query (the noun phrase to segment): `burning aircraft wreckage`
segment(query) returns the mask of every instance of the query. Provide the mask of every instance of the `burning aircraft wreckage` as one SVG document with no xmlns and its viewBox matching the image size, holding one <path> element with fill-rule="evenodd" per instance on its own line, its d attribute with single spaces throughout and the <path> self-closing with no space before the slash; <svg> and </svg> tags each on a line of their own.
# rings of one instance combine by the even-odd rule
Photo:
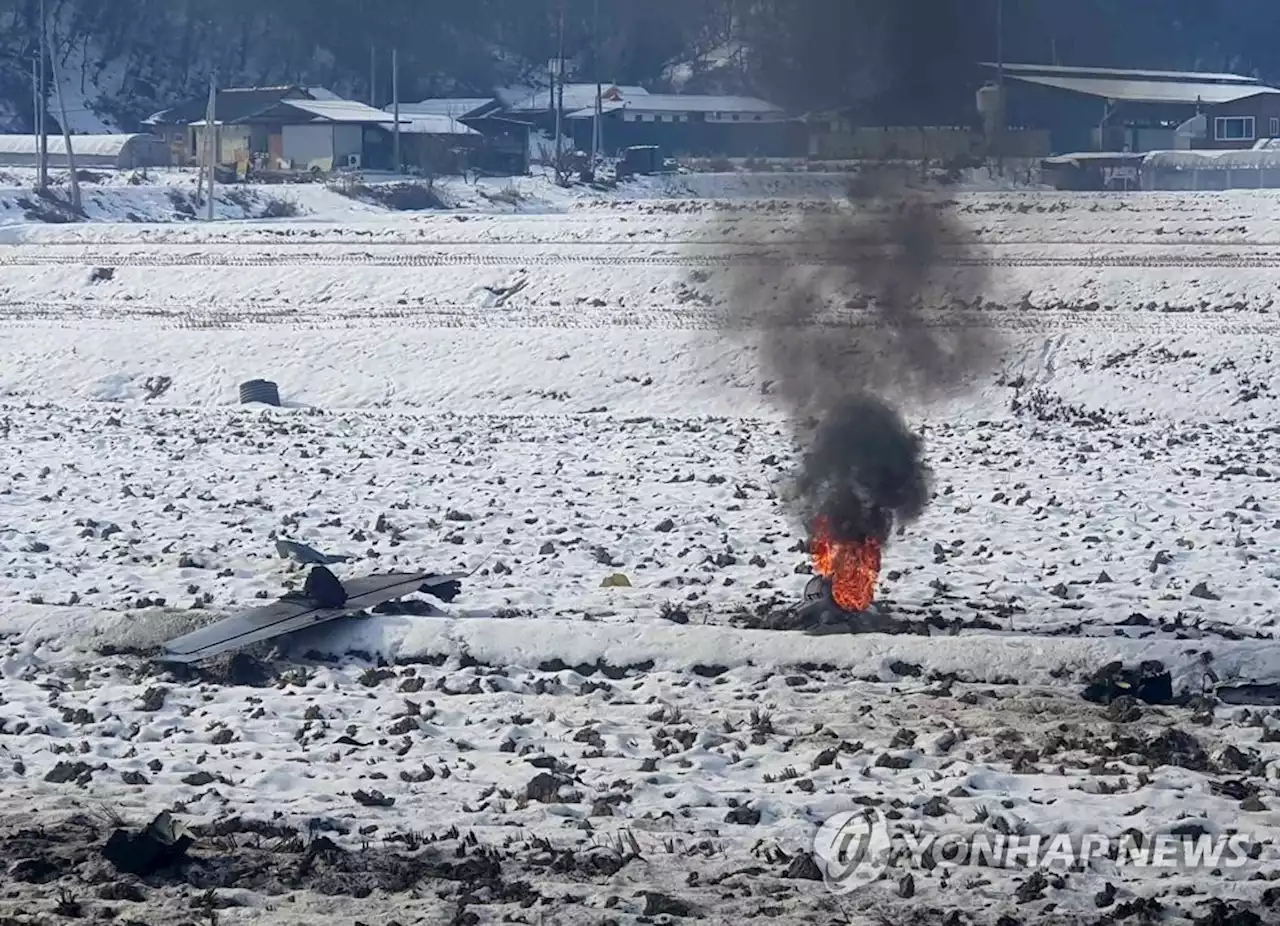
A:
<svg viewBox="0 0 1280 926">
<path fill-rule="evenodd" d="M 894 528 L 917 518 L 928 504 L 931 472 L 924 463 L 922 438 L 910 432 L 898 412 L 874 396 L 848 396 L 816 424 L 794 482 L 794 500 L 809 529 L 808 546 L 813 576 L 804 589 L 803 601 L 795 616 L 802 625 L 815 618 L 819 623 L 863 613 L 873 604 L 884 549 Z"/>
<path fill-rule="evenodd" d="M 336 621 L 357 617 L 385 604 L 413 594 L 424 594 L 447 605 L 460 594 L 462 581 L 476 572 L 392 572 L 361 576 L 342 581 L 327 567 L 347 561 L 345 556 L 328 556 L 302 544 L 285 540 L 276 542 L 279 553 L 311 567 L 302 590 L 285 594 L 271 604 L 242 611 L 166 642 L 157 658 L 161 663 L 192 664 Z M 873 600 L 880 567 L 881 551 L 894 517 L 889 511 L 855 501 L 852 511 L 874 512 L 873 521 L 883 528 L 871 534 L 861 522 L 824 513 L 814 517 L 809 545 L 814 573 L 795 612 L 798 618 L 823 621 L 834 615 L 849 615 L 867 610 Z"/>
<path fill-rule="evenodd" d="M 895 530 L 919 517 L 929 503 L 931 473 L 924 460 L 923 442 L 884 395 L 891 391 L 925 403 L 968 386 L 1000 355 L 1000 338 L 984 326 L 936 326 L 927 323 L 928 307 L 973 301 L 987 283 L 980 261 L 964 262 L 960 271 L 939 259 L 943 247 L 972 252 L 973 244 L 947 204 L 904 189 L 892 179 L 869 176 L 846 208 L 805 217 L 804 242 L 827 241 L 830 251 L 816 268 L 805 250 L 769 265 L 778 279 L 761 279 L 759 265 L 735 267 L 730 305 L 752 307 L 749 329 L 760 333 L 761 372 L 785 406 L 802 453 L 789 494 L 794 515 L 806 529 L 813 576 L 796 606 L 773 629 L 868 632 L 885 626 L 872 608 L 884 547 Z M 279 541 L 279 552 L 314 567 L 305 588 L 266 606 L 235 615 L 169 642 L 162 658 L 171 662 L 194 662 L 363 612 L 418 591 L 451 602 L 470 573 L 391 573 L 340 580 L 326 567 L 345 561 L 290 541 Z M 873 324 L 833 326 L 823 314 L 833 298 L 845 303 L 857 294 Z M 787 292 L 787 298 L 761 306 L 760 292 Z M 741 332 L 743 317 L 726 317 L 726 328 Z"/>
</svg>

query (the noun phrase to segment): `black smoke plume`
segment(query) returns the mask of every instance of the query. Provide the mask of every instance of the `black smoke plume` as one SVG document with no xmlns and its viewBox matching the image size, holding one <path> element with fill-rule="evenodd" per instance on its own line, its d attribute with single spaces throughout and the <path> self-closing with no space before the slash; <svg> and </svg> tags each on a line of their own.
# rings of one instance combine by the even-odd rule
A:
<svg viewBox="0 0 1280 926">
<path fill-rule="evenodd" d="M 922 409 L 966 390 L 993 367 L 1001 352 L 1001 338 L 981 320 L 980 310 L 988 282 L 984 256 L 951 199 L 916 166 L 863 164 L 844 197 L 795 206 L 784 220 L 767 211 L 748 223 L 747 237 L 766 259 L 734 266 L 726 326 L 758 336 L 761 376 L 766 390 L 788 410 L 803 452 L 792 492 L 796 513 L 810 531 L 817 516 L 824 516 L 833 539 L 840 541 L 887 540 L 895 526 L 916 519 L 929 503 L 931 478 L 922 438 L 911 431 L 898 407 L 907 402 Z M 887 11 L 894 6 L 875 0 L 880 14 L 855 21 L 846 14 L 792 31 L 801 35 L 822 33 L 824 46 L 842 46 L 828 30 L 848 28 L 848 48 L 876 48 L 875 68 L 860 70 L 848 93 L 847 117 L 875 108 L 875 86 L 905 102 L 900 111 L 932 112 L 930 93 L 954 98 L 955 86 L 920 80 L 920 49 L 935 46 L 962 9 L 961 0 L 910 0 L 911 20 Z M 804 56 L 796 55 L 788 75 L 793 91 L 805 74 Z M 816 64 L 823 88 L 839 86 L 827 67 Z M 970 45 L 952 53 L 976 62 L 980 53 Z"/>
</svg>

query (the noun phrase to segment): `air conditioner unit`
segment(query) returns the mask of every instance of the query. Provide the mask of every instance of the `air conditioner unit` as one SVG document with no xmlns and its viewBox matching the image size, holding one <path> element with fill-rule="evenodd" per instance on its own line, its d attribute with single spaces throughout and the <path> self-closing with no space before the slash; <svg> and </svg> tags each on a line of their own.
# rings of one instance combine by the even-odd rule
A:
<svg viewBox="0 0 1280 926">
<path fill-rule="evenodd" d="M 348 154 L 346 157 L 346 162 L 345 166 L 349 168 L 360 168 L 362 163 L 362 159 L 360 154 Z"/>
</svg>

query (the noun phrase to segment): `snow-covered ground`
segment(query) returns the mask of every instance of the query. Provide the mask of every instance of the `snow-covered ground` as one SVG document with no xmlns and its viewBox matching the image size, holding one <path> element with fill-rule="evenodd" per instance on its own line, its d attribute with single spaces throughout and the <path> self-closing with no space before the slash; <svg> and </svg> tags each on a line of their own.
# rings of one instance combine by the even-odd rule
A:
<svg viewBox="0 0 1280 926">
<path fill-rule="evenodd" d="M 0 785 L 4 915 L 21 924 L 72 914 L 164 923 L 639 923 L 698 916 L 711 922 L 862 923 L 1130 922 L 1162 905 L 1167 919 L 1224 923 L 1236 907 L 1268 917 L 1276 896 L 1280 712 L 1217 702 L 1222 686 L 1279 684 L 1280 409 L 1275 396 L 1280 224 L 1271 194 L 956 193 L 956 207 L 979 242 L 954 256 L 989 266 L 983 298 L 925 313 L 932 328 L 979 324 L 1001 333 L 1001 355 L 970 392 L 912 414 L 936 473 L 933 505 L 888 546 L 876 610 L 900 635 L 767 630 L 804 587 L 803 533 L 777 497 L 797 451 L 760 370 L 758 335 L 725 328 L 753 262 L 763 268 L 812 223 L 828 180 L 775 175 L 765 191 L 722 180 L 715 203 L 666 191 L 567 197 L 505 210 L 475 202 L 449 213 L 390 214 L 315 188 L 306 220 L 8 226 L 0 234 Z M 806 853 L 822 819 L 861 804 L 925 832 L 1150 833 L 1193 824 L 1247 833 L 1258 846 L 1245 868 L 1167 876 L 1104 866 L 1039 882 L 1023 869 L 914 870 L 837 898 L 815 880 Z M 160 670 L 147 656 L 167 638 L 300 584 L 304 572 L 275 554 L 277 536 L 355 558 L 344 570 L 476 569 L 454 604 L 369 616 L 187 675 Z M 200 832 L 190 868 L 141 880 L 116 874 L 96 854 L 116 815 L 139 825 L 165 807 Z M 1084 681 L 1107 662 L 1162 661 L 1189 706 L 1095 705 L 1078 697 Z M 236 385 L 261 375 L 280 383 L 285 409 L 238 407 Z M 854 306 L 830 319 L 877 336 L 873 320 Z M 786 297 L 762 270 L 756 300 Z"/>
<path fill-rule="evenodd" d="M 634 178 L 613 189 L 578 184 L 566 189 L 556 185 L 546 169 L 535 167 L 531 176 L 470 179 L 443 177 L 429 181 L 376 173 L 339 176 L 325 183 L 219 185 L 215 191 L 215 216 L 223 221 L 271 218 L 313 218 L 327 224 L 341 219 L 401 218 L 394 209 L 360 192 L 359 187 L 405 184 L 428 185 L 445 208 L 476 213 L 562 213 L 580 206 L 678 200 L 726 199 L 775 200 L 841 196 L 849 184 L 847 173 L 817 172 L 800 174 L 743 172 L 732 174 L 686 173 Z M 147 169 L 119 170 L 90 167 L 81 171 L 82 217 L 92 223 L 187 223 L 206 216 L 205 201 L 198 196 L 198 172 L 194 169 Z M 37 222 L 65 223 L 73 218 L 66 208 L 69 198 L 69 171 L 55 169 L 50 172 L 51 198 L 43 199 L 34 193 L 37 175 L 34 168 L 0 167 L 0 228 Z M 979 177 L 956 186 L 957 190 L 987 188 L 992 180 Z"/>
</svg>

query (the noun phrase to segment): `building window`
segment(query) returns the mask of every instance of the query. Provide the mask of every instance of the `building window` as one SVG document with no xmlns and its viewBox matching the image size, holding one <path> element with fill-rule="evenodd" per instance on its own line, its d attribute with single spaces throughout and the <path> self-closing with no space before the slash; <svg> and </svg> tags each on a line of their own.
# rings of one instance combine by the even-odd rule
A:
<svg viewBox="0 0 1280 926">
<path fill-rule="evenodd" d="M 1215 117 L 1215 140 L 1222 141 L 1252 141 L 1255 137 L 1255 120 L 1253 116 L 1241 116 L 1237 117 Z"/>
<path fill-rule="evenodd" d="M 1270 117 L 1269 122 L 1269 130 L 1268 137 L 1273 138 L 1280 138 L 1280 117 Z"/>
</svg>

